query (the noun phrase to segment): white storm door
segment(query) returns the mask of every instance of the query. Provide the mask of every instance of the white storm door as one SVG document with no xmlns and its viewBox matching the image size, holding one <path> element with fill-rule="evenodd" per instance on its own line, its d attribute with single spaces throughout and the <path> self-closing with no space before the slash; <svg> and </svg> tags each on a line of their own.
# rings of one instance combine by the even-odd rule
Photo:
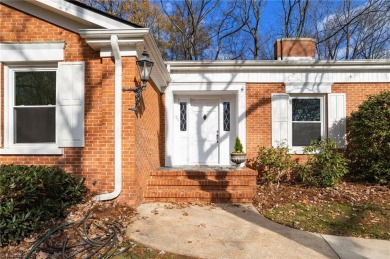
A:
<svg viewBox="0 0 390 259">
<path fill-rule="evenodd" d="M 190 164 L 200 164 L 215 165 L 219 164 L 219 145 L 218 141 L 219 133 L 219 114 L 218 107 L 219 101 L 214 99 L 192 99 L 191 102 L 189 128 L 190 137 L 189 140 L 189 158 Z"/>
</svg>

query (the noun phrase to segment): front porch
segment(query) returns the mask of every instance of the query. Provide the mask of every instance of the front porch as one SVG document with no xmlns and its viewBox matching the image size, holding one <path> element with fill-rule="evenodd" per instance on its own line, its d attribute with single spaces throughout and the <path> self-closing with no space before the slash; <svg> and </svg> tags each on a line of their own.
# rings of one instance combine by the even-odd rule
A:
<svg viewBox="0 0 390 259">
<path fill-rule="evenodd" d="M 144 202 L 184 202 L 227 203 L 251 203 L 255 193 L 257 172 L 248 168 L 238 168 L 231 166 L 222 167 L 220 166 L 181 166 L 179 167 L 165 167 L 157 168 L 149 174 L 150 176 L 144 196 Z"/>
</svg>

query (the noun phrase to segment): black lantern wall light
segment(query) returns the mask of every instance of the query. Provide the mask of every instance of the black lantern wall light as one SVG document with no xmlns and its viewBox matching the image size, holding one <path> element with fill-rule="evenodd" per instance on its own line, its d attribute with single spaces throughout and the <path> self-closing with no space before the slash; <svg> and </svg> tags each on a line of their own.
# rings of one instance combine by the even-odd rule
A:
<svg viewBox="0 0 390 259">
<path fill-rule="evenodd" d="M 133 108 L 128 109 L 133 111 L 138 112 L 139 109 L 141 105 L 142 97 L 142 91 L 144 91 L 150 78 L 152 68 L 154 64 L 150 59 L 148 54 L 145 49 L 142 53 L 142 58 L 137 61 L 136 62 L 138 69 L 140 72 L 142 84 L 143 85 L 132 88 L 122 88 L 122 91 L 131 91 L 135 93 L 135 107 Z"/>
</svg>

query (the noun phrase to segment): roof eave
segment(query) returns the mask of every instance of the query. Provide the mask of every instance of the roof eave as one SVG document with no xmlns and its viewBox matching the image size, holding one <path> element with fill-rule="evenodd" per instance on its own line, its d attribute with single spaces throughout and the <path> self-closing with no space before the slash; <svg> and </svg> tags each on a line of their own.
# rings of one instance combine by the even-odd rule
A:
<svg viewBox="0 0 390 259">
<path fill-rule="evenodd" d="M 151 36 L 149 28 L 135 28 L 133 29 L 86 29 L 80 30 L 80 34 L 93 49 L 97 50 L 101 50 L 104 48 L 110 48 L 111 44 L 111 35 L 117 35 L 120 48 L 125 46 L 134 48 L 137 52 L 136 57 L 140 59 L 142 51 L 145 46 L 150 56 L 154 63 L 154 66 L 152 72 L 152 79 L 161 92 L 162 88 L 167 86 L 171 79 L 167 69 L 163 61 L 160 53 L 154 40 Z"/>
<path fill-rule="evenodd" d="M 384 59 L 379 60 L 361 60 L 339 61 L 324 61 L 296 60 L 292 61 L 274 60 L 238 60 L 216 61 L 168 61 L 164 63 L 169 66 L 169 71 L 202 71 L 206 70 L 219 71 L 239 71 L 243 72 L 247 71 L 249 72 L 259 70 L 278 70 L 282 69 L 297 70 L 331 70 L 335 69 L 339 70 L 359 70 L 363 69 L 372 70 L 390 70 L 390 60 Z"/>
</svg>

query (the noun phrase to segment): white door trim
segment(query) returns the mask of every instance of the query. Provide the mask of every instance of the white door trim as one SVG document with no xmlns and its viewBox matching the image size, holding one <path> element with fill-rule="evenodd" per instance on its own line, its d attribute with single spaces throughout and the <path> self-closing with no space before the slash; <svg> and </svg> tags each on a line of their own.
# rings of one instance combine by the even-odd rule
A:
<svg viewBox="0 0 390 259">
<path fill-rule="evenodd" d="M 188 101 L 192 98 L 202 98 L 219 99 L 219 105 L 220 117 L 222 120 L 222 106 L 224 101 L 231 101 L 231 129 L 229 143 L 224 143 L 224 147 L 220 146 L 220 150 L 224 150 L 228 154 L 231 150 L 234 144 L 235 136 L 239 136 L 242 141 L 245 150 L 246 147 L 246 134 L 245 130 L 246 124 L 246 119 L 245 84 L 231 84 L 227 85 L 223 84 L 213 84 L 204 89 L 194 84 L 181 85 L 172 83 L 167 89 L 165 93 L 166 113 L 166 127 L 165 125 L 166 139 L 165 145 L 166 147 L 165 166 L 176 166 L 185 164 L 189 164 L 187 159 L 183 160 L 182 155 L 188 158 L 188 153 L 189 145 L 180 140 L 181 137 L 188 137 L 187 133 L 180 132 L 176 129 L 178 126 L 179 112 L 179 102 L 186 100 Z M 219 165 L 227 165 L 232 164 L 227 154 L 219 156 Z"/>
</svg>

